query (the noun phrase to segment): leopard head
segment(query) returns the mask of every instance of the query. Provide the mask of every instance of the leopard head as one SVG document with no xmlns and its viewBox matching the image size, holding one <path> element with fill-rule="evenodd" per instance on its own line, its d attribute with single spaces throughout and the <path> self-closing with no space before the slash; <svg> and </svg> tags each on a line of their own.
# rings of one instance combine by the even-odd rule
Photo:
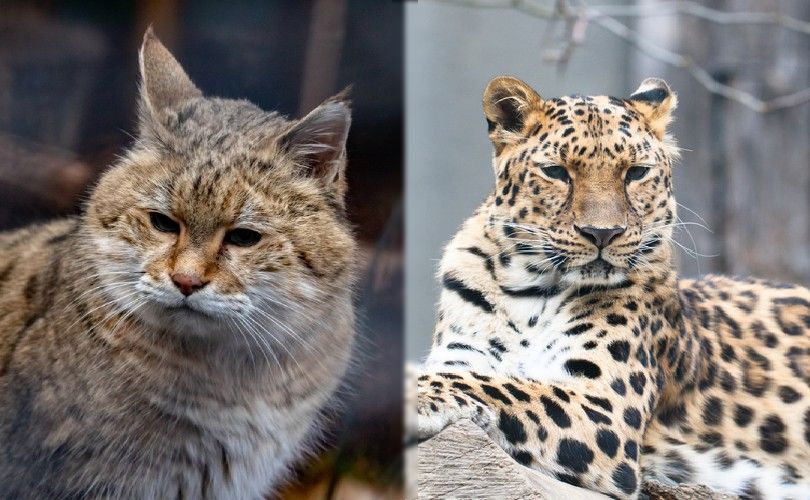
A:
<svg viewBox="0 0 810 500">
<path fill-rule="evenodd" d="M 679 150 L 666 130 L 677 103 L 676 96 L 662 79 L 648 79 L 627 99 L 604 96 L 571 96 L 544 100 L 526 83 L 512 77 L 498 77 L 490 82 L 484 93 L 483 105 L 494 150 L 496 185 L 490 221 L 503 247 L 526 258 L 535 272 L 556 274 L 560 281 L 575 284 L 609 285 L 621 282 L 635 275 L 668 270 L 671 266 L 670 240 L 676 215 L 676 204 L 672 191 L 671 170 Z"/>
</svg>

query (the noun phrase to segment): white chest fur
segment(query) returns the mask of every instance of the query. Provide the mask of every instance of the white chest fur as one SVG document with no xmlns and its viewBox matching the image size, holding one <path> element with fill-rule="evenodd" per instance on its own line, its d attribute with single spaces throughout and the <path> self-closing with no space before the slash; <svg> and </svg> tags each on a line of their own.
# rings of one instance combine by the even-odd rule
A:
<svg viewBox="0 0 810 500">
<path fill-rule="evenodd" d="M 563 333 L 568 326 L 569 316 L 565 310 L 559 311 L 564 294 L 548 297 L 499 295 L 494 312 L 486 313 L 471 306 L 452 292 L 445 291 L 442 295 L 442 308 L 445 316 L 441 323 L 441 344 L 433 347 L 426 364 L 446 369 L 457 366 L 482 373 L 494 372 L 545 381 L 560 381 L 570 379 L 570 375 L 563 366 L 571 353 L 581 348 L 575 339 Z"/>
<path fill-rule="evenodd" d="M 222 498 L 259 498 L 269 493 L 268 489 L 274 484 L 290 465 L 302 452 L 301 442 L 314 430 L 314 415 L 317 410 L 309 405 L 302 406 L 298 405 L 288 409 L 273 408 L 262 402 L 256 402 L 252 405 L 223 411 L 208 423 L 212 436 L 216 436 L 220 443 L 229 453 L 230 461 L 230 481 L 222 481 Z"/>
<path fill-rule="evenodd" d="M 515 332 L 511 350 L 503 356 L 504 366 L 510 373 L 535 380 L 552 382 L 569 379 L 570 376 L 563 366 L 568 355 L 578 347 L 571 338 L 563 334 L 568 323 L 568 315 L 558 311 L 561 301 L 560 295 L 547 299 L 541 299 L 525 297 L 509 297 L 504 299 L 505 305 L 513 322 L 520 333 Z"/>
</svg>

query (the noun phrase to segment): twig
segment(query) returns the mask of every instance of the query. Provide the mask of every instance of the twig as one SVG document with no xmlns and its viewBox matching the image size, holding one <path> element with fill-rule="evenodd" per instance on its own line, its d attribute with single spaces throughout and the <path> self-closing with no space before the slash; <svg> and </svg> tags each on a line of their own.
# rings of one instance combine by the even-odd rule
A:
<svg viewBox="0 0 810 500">
<path fill-rule="evenodd" d="M 677 2 L 664 2 L 652 4 L 625 6 L 594 6 L 590 8 L 592 15 L 599 17 L 611 16 L 616 17 L 648 17 L 682 15 L 700 18 L 714 23 L 731 25 L 738 24 L 763 24 L 780 26 L 788 30 L 810 35 L 810 22 L 799 19 L 776 12 L 728 12 L 710 8 L 691 1 L 681 1 Z"/>
<path fill-rule="evenodd" d="M 682 15 L 700 18 L 719 24 L 767 24 L 780 26 L 786 29 L 805 34 L 810 34 L 810 22 L 776 12 L 754 12 L 750 11 L 728 12 L 706 7 L 693 1 L 673 1 L 650 4 L 624 6 L 620 5 L 611 5 L 591 6 L 587 8 L 589 21 L 600 17 L 652 17 Z M 551 8 L 537 0 L 434 0 L 439 2 L 459 4 L 479 8 L 513 8 L 534 16 L 550 18 L 560 13 L 557 9 Z"/>
<path fill-rule="evenodd" d="M 535 0 L 433 0 L 470 7 L 499 9 L 511 8 L 532 16 L 553 21 L 565 20 L 567 25 L 566 36 L 562 47 L 553 58 L 562 65 L 566 64 L 576 47 L 582 43 L 587 25 L 591 22 L 632 44 L 638 51 L 666 64 L 687 71 L 705 88 L 710 92 L 736 102 L 756 112 L 765 113 L 810 102 L 810 88 L 774 98 L 766 101 L 744 91 L 722 83 L 713 77 L 690 57 L 653 44 L 643 38 L 641 34 L 618 21 L 615 17 L 643 17 L 685 15 L 707 20 L 719 24 L 762 24 L 777 25 L 789 30 L 810 35 L 810 22 L 774 12 L 726 12 L 706 7 L 691 1 L 658 3 L 654 5 L 618 6 L 588 6 L 583 4 L 578 8 L 572 8 L 566 0 L 556 0 L 554 9 Z"/>
<path fill-rule="evenodd" d="M 595 20 L 596 24 L 634 45 L 639 51 L 667 64 L 687 71 L 702 85 L 710 92 L 737 102 L 757 112 L 764 113 L 801 104 L 810 100 L 810 88 L 806 88 L 800 91 L 765 101 L 758 98 L 749 93 L 722 83 L 715 79 L 705 69 L 698 65 L 689 57 L 650 43 L 642 38 L 640 34 L 632 30 L 625 25 L 610 17 L 606 17 Z"/>
</svg>

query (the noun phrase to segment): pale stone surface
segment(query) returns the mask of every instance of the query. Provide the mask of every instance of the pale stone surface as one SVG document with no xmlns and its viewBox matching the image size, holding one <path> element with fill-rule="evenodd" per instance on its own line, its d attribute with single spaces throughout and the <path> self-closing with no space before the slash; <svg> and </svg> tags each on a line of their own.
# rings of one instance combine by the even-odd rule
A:
<svg viewBox="0 0 810 500">
<path fill-rule="evenodd" d="M 507 500 L 530 499 L 571 498 L 586 500 L 606 500 L 608 497 L 566 484 L 531 470 L 517 463 L 488 437 L 481 428 L 468 420 L 462 420 L 450 426 L 418 447 L 418 499 L 492 499 Z"/>
<path fill-rule="evenodd" d="M 607 500 L 607 496 L 564 483 L 520 465 L 491 440 L 482 429 L 469 420 L 461 420 L 418 446 L 418 463 L 416 483 L 419 499 L 486 499 L 499 500 L 558 499 Z M 737 496 L 717 493 L 704 486 L 696 485 L 682 485 L 675 489 L 656 483 L 645 483 L 642 498 L 666 500 L 735 500 Z M 409 498 L 414 498 L 413 490 L 409 488 Z"/>
<path fill-rule="evenodd" d="M 653 500 L 736 500 L 740 498 L 735 495 L 716 492 L 703 485 L 683 484 L 676 488 L 667 487 L 659 483 L 650 481 L 644 483 L 643 488 L 648 497 Z"/>
</svg>

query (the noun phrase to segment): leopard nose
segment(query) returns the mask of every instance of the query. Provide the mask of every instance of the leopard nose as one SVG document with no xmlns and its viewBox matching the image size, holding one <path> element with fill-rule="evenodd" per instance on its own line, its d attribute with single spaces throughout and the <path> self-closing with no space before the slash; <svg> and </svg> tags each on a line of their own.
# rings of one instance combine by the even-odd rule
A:
<svg viewBox="0 0 810 500">
<path fill-rule="evenodd" d="M 591 226 L 584 226 L 582 227 L 574 225 L 575 229 L 587 239 L 600 249 L 607 247 L 615 238 L 625 232 L 626 227 L 599 228 Z"/>
<path fill-rule="evenodd" d="M 209 281 L 203 281 L 199 276 L 182 273 L 173 273 L 171 278 L 176 287 L 180 290 L 183 295 L 188 296 L 205 286 Z"/>
</svg>

